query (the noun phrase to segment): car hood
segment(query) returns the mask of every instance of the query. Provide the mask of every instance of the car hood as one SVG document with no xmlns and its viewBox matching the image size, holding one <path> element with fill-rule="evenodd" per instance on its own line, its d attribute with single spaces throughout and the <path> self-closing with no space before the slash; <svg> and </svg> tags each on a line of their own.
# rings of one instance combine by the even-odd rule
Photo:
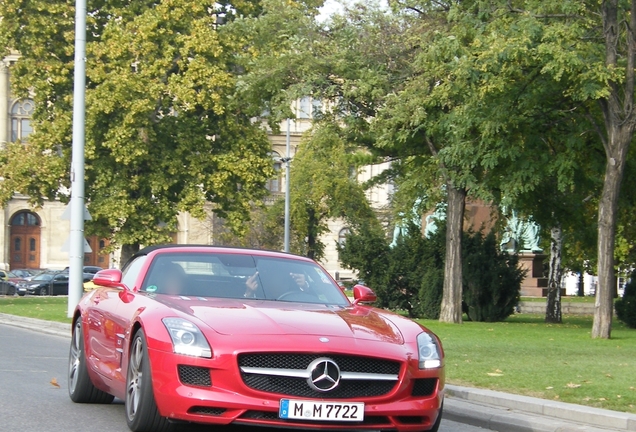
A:
<svg viewBox="0 0 636 432">
<path fill-rule="evenodd" d="M 369 307 L 352 305 L 347 307 L 272 301 L 244 301 L 236 299 L 212 299 L 204 300 L 157 295 L 156 299 L 167 306 L 181 311 L 200 320 L 220 334 L 240 336 L 245 335 L 314 335 L 332 337 L 346 337 L 367 340 L 374 340 L 398 344 L 404 344 L 404 338 L 397 326 L 380 311 Z"/>
</svg>

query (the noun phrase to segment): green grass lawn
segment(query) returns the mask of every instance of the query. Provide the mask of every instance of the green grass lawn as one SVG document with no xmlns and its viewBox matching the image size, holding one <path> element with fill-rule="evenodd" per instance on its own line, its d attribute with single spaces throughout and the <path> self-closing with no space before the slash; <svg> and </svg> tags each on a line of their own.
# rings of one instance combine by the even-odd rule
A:
<svg viewBox="0 0 636 432">
<path fill-rule="evenodd" d="M 53 321 L 69 323 L 72 321 L 67 316 L 67 297 L 0 297 L 0 313 L 4 313 Z"/>
<path fill-rule="evenodd" d="M 589 303 L 593 304 L 595 301 L 595 296 L 585 296 L 581 297 L 577 296 L 562 296 L 562 302 L 583 303 Z M 521 297 L 520 301 L 529 302 L 541 302 L 546 303 L 546 297 Z"/>
<path fill-rule="evenodd" d="M 440 337 L 445 348 L 447 381 L 452 384 L 490 389 L 628 412 L 636 413 L 636 330 L 627 328 L 615 320 L 611 340 L 591 340 L 590 335 L 592 316 L 565 316 L 563 325 L 545 324 L 543 315 L 517 314 L 502 323 L 482 323 L 466 322 L 462 325 L 443 324 L 432 320 L 420 320 Z M 66 316 L 67 297 L 0 297 L 0 312 L 62 322 L 71 322 Z"/>
<path fill-rule="evenodd" d="M 616 410 L 636 413 L 636 330 L 629 329 L 615 320 L 611 340 L 594 340 L 590 338 L 592 316 L 565 316 L 563 325 L 545 324 L 543 315 L 517 314 L 502 323 L 481 323 L 467 322 L 462 325 L 444 324 L 430 320 L 420 320 L 441 338 L 446 354 L 446 371 L 447 381 L 452 384 L 483 388 Z"/>
</svg>

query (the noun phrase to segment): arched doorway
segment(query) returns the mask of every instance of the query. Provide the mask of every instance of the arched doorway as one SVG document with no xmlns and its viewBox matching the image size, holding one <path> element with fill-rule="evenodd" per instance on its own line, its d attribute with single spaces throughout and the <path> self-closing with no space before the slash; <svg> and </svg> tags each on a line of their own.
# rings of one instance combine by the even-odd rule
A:
<svg viewBox="0 0 636 432">
<path fill-rule="evenodd" d="M 11 232 L 10 235 L 10 269 L 25 268 L 40 268 L 40 247 L 41 221 L 37 214 L 29 211 L 20 211 L 11 218 L 10 227 Z"/>
<path fill-rule="evenodd" d="M 95 235 L 87 237 L 86 236 L 86 240 L 92 249 L 92 253 L 84 253 L 84 266 L 95 266 L 103 268 L 108 269 L 110 265 L 110 258 L 109 254 L 104 252 L 104 249 L 111 243 L 106 239 L 101 238 Z"/>
</svg>

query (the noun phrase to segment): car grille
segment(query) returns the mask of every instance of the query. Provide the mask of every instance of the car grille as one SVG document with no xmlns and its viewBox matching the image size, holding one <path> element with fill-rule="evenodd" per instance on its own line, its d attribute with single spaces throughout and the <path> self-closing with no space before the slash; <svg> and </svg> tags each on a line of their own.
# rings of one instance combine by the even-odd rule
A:
<svg viewBox="0 0 636 432">
<path fill-rule="evenodd" d="M 387 394 L 397 385 L 399 372 L 401 366 L 399 362 L 389 360 L 355 356 L 320 354 L 278 354 L 269 353 L 265 354 L 240 354 L 238 360 L 243 382 L 250 388 L 264 392 L 299 397 L 344 399 L 366 397 L 375 397 Z M 373 376 L 353 379 L 342 378 L 337 387 L 328 391 L 318 391 L 310 386 L 306 377 L 290 376 L 284 376 L 287 370 L 306 371 L 311 363 L 318 358 L 327 358 L 334 361 L 338 366 L 341 373 L 373 374 Z M 263 371 L 258 370 L 279 370 L 283 376 L 274 376 Z"/>
<path fill-rule="evenodd" d="M 187 411 L 191 414 L 203 415 L 214 416 L 218 416 L 224 413 L 225 413 L 226 409 L 222 408 L 214 407 L 210 407 L 196 406 L 191 408 Z"/>
<path fill-rule="evenodd" d="M 431 396 L 434 392 L 437 386 L 438 378 L 425 378 L 423 379 L 417 379 L 413 380 L 414 384 L 412 392 L 412 396 L 418 397 Z"/>
<path fill-rule="evenodd" d="M 211 379 L 210 372 L 209 368 L 184 365 L 178 365 L 178 372 L 180 381 L 185 385 L 205 387 L 210 387 L 212 384 Z"/>
<path fill-rule="evenodd" d="M 400 368 L 400 363 L 396 361 L 366 357 L 340 355 L 318 354 L 241 354 L 238 359 L 240 367 L 253 367 L 279 369 L 306 369 L 312 361 L 322 357 L 327 357 L 335 361 L 338 365 L 341 371 L 384 374 L 399 374 Z"/>
</svg>

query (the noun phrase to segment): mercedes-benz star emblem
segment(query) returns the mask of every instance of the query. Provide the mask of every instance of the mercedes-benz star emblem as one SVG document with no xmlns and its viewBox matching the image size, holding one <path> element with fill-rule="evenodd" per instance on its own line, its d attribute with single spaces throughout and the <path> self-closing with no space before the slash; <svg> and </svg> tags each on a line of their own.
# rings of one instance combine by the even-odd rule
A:
<svg viewBox="0 0 636 432">
<path fill-rule="evenodd" d="M 333 390 L 338 386 L 340 379 L 340 370 L 337 364 L 332 360 L 328 358 L 319 358 L 310 363 L 308 369 L 310 372 L 310 376 L 307 381 L 310 387 L 315 390 L 321 392 L 325 392 Z"/>
</svg>

